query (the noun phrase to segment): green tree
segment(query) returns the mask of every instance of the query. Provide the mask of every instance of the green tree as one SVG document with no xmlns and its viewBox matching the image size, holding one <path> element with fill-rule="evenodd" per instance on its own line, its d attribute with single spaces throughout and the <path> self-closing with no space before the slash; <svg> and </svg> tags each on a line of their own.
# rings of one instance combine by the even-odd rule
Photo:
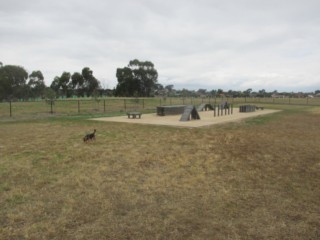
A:
<svg viewBox="0 0 320 240">
<path fill-rule="evenodd" d="M 84 88 L 83 90 L 84 79 L 81 73 L 77 72 L 75 72 L 71 77 L 71 82 L 69 84 L 71 85 L 70 88 L 73 89 L 74 93 L 75 94 L 79 97 L 84 96 Z"/>
<path fill-rule="evenodd" d="M 123 67 L 125 68 L 118 68 L 117 71 L 116 76 L 118 80 L 118 83 L 116 87 L 115 92 L 116 96 L 133 96 L 137 93 L 139 92 L 139 83 L 137 79 L 134 79 L 133 74 L 131 69 L 127 67 Z"/>
<path fill-rule="evenodd" d="M 56 92 L 50 87 L 45 87 L 44 92 L 44 97 L 49 100 L 54 100 L 56 97 Z"/>
<path fill-rule="evenodd" d="M 55 91 L 56 94 L 59 94 L 60 86 L 60 79 L 57 75 L 52 82 L 50 86 L 50 88 L 54 91 Z"/>
<path fill-rule="evenodd" d="M 29 80 L 28 85 L 30 89 L 30 97 L 36 98 L 37 97 L 41 97 L 44 95 L 44 91 L 46 87 L 44 80 L 44 78 L 42 72 L 38 70 L 39 71 L 33 71 L 29 76 Z"/>
<path fill-rule="evenodd" d="M 244 91 L 244 96 L 246 97 L 250 97 L 252 90 L 251 88 L 248 89 Z"/>
<path fill-rule="evenodd" d="M 27 90 L 26 81 L 28 78 L 28 74 L 26 70 L 22 67 L 21 66 L 9 65 L 4 65 L 6 66 L 1 65 L 0 68 L 0 99 L 22 98 L 28 97 L 27 96 L 28 92 Z"/>
<path fill-rule="evenodd" d="M 153 63 L 149 61 L 145 61 L 143 62 L 136 59 L 131 61 L 130 60 L 128 67 L 120 68 L 117 69 L 116 76 L 118 80 L 118 83 L 115 90 L 116 95 L 121 96 L 136 96 L 149 97 L 154 94 L 154 90 L 158 87 L 157 82 L 158 75 L 157 71 L 154 67 Z"/>
<path fill-rule="evenodd" d="M 88 96 L 92 96 L 100 87 L 100 83 L 93 75 L 93 71 L 88 67 L 86 67 L 82 69 L 83 85 L 83 89 L 87 95 Z"/>
<path fill-rule="evenodd" d="M 69 97 L 70 96 L 69 92 L 71 91 L 68 91 L 69 87 L 67 86 L 69 86 L 69 82 L 71 78 L 71 74 L 68 72 L 63 72 L 59 80 L 60 86 L 62 89 L 63 94 L 65 97 Z"/>
<path fill-rule="evenodd" d="M 58 96 L 62 96 L 69 97 L 71 94 L 71 92 L 69 88 L 70 85 L 69 84 L 71 76 L 72 75 L 68 72 L 63 72 L 61 76 L 60 77 L 56 76 L 50 86 L 50 88 L 51 88 L 55 91 Z"/>
</svg>

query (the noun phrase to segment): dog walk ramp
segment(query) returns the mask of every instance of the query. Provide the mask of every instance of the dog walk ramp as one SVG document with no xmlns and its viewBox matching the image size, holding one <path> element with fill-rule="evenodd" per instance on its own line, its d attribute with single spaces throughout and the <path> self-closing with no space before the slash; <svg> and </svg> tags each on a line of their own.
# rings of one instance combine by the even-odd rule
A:
<svg viewBox="0 0 320 240">
<path fill-rule="evenodd" d="M 197 108 L 198 113 L 200 111 L 204 111 L 213 110 L 213 106 L 211 104 L 207 103 L 204 103 L 200 104 Z"/>
<path fill-rule="evenodd" d="M 197 111 L 204 111 L 205 109 L 206 104 L 204 103 L 202 104 L 197 107 Z"/>
<path fill-rule="evenodd" d="M 199 114 L 198 113 L 198 112 L 194 106 L 190 105 L 188 106 L 186 106 L 182 115 L 180 119 L 180 121 L 188 121 L 192 119 L 193 120 L 199 120 L 200 118 Z"/>
</svg>

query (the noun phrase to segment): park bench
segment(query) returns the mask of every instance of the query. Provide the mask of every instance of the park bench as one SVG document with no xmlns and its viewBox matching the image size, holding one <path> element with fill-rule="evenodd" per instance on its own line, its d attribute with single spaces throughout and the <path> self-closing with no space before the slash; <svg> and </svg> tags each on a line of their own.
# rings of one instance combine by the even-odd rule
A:
<svg viewBox="0 0 320 240">
<path fill-rule="evenodd" d="M 129 118 L 133 118 L 134 119 L 138 117 L 140 120 L 142 113 L 140 112 L 127 112 L 128 119 Z"/>
</svg>

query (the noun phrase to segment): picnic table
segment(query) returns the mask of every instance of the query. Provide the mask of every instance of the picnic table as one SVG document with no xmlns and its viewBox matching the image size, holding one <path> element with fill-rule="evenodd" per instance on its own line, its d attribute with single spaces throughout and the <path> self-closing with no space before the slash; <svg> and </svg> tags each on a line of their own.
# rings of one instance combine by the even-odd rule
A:
<svg viewBox="0 0 320 240">
<path fill-rule="evenodd" d="M 142 113 L 140 112 L 127 112 L 128 119 L 129 118 L 133 118 L 134 119 L 138 117 L 140 120 Z"/>
</svg>

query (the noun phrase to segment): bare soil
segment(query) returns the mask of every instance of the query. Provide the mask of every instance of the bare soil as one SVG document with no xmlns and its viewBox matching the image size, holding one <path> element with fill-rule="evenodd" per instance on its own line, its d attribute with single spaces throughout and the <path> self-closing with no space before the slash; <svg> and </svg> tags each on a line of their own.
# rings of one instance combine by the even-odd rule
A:
<svg viewBox="0 0 320 240">
<path fill-rule="evenodd" d="M 233 114 L 227 115 L 223 112 L 224 116 L 218 116 L 214 117 L 213 111 L 204 111 L 198 112 L 200 116 L 200 120 L 180 121 L 181 115 L 159 116 L 155 113 L 149 114 L 142 114 L 141 119 L 137 118 L 133 119 L 126 116 L 109 117 L 95 118 L 91 120 L 114 122 L 132 123 L 143 124 L 162 125 L 180 127 L 186 127 L 191 128 L 198 127 L 202 127 L 216 124 L 220 124 L 230 122 L 240 121 L 248 118 L 255 117 L 267 114 L 271 114 L 280 111 L 278 110 L 266 109 L 264 110 L 259 110 L 254 112 L 240 113 L 238 110 L 234 110 Z"/>
</svg>

